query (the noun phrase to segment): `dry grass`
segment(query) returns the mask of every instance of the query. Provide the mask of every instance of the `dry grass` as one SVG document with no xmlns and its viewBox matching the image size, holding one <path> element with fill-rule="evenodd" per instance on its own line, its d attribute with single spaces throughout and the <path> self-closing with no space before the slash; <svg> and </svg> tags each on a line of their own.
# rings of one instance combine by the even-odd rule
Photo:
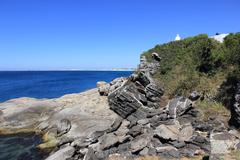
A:
<svg viewBox="0 0 240 160">
<path fill-rule="evenodd" d="M 230 112 L 222 103 L 218 102 L 211 101 L 207 100 L 202 100 L 204 101 L 197 101 L 195 105 L 198 108 L 202 114 L 202 115 L 201 119 L 205 121 L 207 121 L 210 117 L 215 118 L 221 119 L 226 122 L 227 122 L 230 116 Z"/>
</svg>

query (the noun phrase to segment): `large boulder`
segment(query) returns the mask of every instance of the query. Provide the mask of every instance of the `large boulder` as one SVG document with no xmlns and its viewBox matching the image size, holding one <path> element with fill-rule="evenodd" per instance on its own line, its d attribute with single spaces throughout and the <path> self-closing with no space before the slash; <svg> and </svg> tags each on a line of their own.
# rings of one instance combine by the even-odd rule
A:
<svg viewBox="0 0 240 160">
<path fill-rule="evenodd" d="M 119 88 L 113 92 L 108 96 L 108 100 L 110 105 L 110 108 L 114 111 L 119 115 L 124 118 L 125 118 L 134 112 L 143 105 L 140 100 L 142 96 L 140 92 L 138 92 L 137 88 L 134 83 L 129 81 L 128 83 L 123 86 Z"/>
<path fill-rule="evenodd" d="M 187 112 L 191 107 L 192 109 L 192 103 L 189 99 L 182 97 L 177 97 L 179 98 L 175 98 L 170 101 L 166 107 L 167 110 L 169 114 L 170 119 L 171 118 L 176 118 L 182 115 Z"/>
</svg>

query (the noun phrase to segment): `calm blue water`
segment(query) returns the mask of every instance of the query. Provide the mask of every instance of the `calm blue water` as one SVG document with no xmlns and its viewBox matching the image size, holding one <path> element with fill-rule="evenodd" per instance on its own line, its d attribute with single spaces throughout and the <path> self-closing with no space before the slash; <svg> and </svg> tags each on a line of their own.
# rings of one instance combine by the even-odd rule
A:
<svg viewBox="0 0 240 160">
<path fill-rule="evenodd" d="M 9 72 L 5 71 L 1 72 L 0 70 L 0 103 L 10 99 L 22 97 L 45 98 L 54 98 L 59 97 L 66 94 L 72 93 L 76 93 L 80 92 L 96 87 L 96 83 L 103 80 L 109 82 L 115 78 L 123 76 L 128 76 L 133 72 L 127 71 L 11 71 Z"/>
</svg>

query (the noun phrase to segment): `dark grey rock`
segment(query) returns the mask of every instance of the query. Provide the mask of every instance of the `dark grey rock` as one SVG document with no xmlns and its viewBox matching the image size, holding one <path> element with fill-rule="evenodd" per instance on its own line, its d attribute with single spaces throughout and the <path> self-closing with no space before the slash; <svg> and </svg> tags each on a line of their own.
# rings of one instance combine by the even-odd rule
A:
<svg viewBox="0 0 240 160">
<path fill-rule="evenodd" d="M 136 81 L 140 82 L 140 84 L 142 84 L 145 88 L 149 83 L 150 85 L 150 81 L 151 82 L 149 77 L 143 72 L 141 72 L 138 74 L 138 78 L 137 76 Z"/>
<path fill-rule="evenodd" d="M 157 61 L 161 61 L 161 56 L 160 58 L 159 54 L 154 52 L 153 54 L 152 52 L 152 58 Z"/>
<path fill-rule="evenodd" d="M 190 94 L 189 98 L 190 100 L 195 101 L 199 99 L 201 95 L 199 92 L 195 91 L 194 91 Z"/>
<path fill-rule="evenodd" d="M 136 87 L 134 83 L 130 82 L 111 93 L 108 97 L 109 104 L 111 109 L 117 113 L 119 115 L 124 118 L 125 118 L 134 112 L 140 107 L 144 105 L 136 97 L 140 98 L 140 93 L 138 92 Z"/>
<path fill-rule="evenodd" d="M 203 150 L 208 153 L 210 152 L 210 142 L 209 138 L 204 137 L 199 135 L 195 135 L 195 137 L 194 135 L 188 143 L 190 143 L 199 147 Z"/>
<path fill-rule="evenodd" d="M 151 83 L 147 85 L 145 89 L 147 99 L 151 101 L 152 102 L 160 101 L 160 97 L 164 94 L 164 90 L 160 87 L 157 85 L 153 83 Z"/>
</svg>

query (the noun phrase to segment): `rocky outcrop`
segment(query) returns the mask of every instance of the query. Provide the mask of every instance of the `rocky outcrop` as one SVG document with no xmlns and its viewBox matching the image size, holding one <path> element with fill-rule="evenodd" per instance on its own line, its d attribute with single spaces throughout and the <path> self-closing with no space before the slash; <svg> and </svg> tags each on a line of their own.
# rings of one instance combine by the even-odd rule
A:
<svg viewBox="0 0 240 160">
<path fill-rule="evenodd" d="M 145 112 L 146 116 L 134 123 L 131 123 L 133 119 L 129 118 L 133 113 L 124 119 L 119 116 L 109 129 L 99 132 L 95 132 L 90 136 L 81 139 L 81 144 L 77 139 L 70 144 L 76 148 L 76 152 L 72 159 L 84 159 L 89 150 L 91 150 L 91 155 L 97 159 L 110 159 L 117 153 L 119 157 L 129 159 L 141 156 L 153 156 L 168 159 L 173 159 L 171 158 L 179 159 L 182 157 L 192 157 L 202 155 L 202 156 L 211 154 L 212 150 L 209 143 L 212 142 L 212 138 L 209 138 L 219 126 L 217 124 L 212 128 L 200 132 L 196 124 L 204 123 L 199 120 L 198 114 L 192 114 L 198 111 L 188 102 L 191 100 L 180 98 L 176 98 L 171 101 L 178 102 L 172 104 L 176 110 L 180 109 L 177 115 L 173 118 L 172 114 L 169 110 L 169 105 L 163 108 L 157 110 L 155 115 Z M 238 138 L 234 135 L 235 142 L 238 142 Z M 189 105 L 190 107 L 185 107 Z"/>
<path fill-rule="evenodd" d="M 240 84 L 239 82 L 236 86 L 234 98 L 235 101 L 232 107 L 232 111 L 231 113 L 232 115 L 230 123 L 237 128 L 240 128 Z"/>
<path fill-rule="evenodd" d="M 134 73 L 127 79 L 125 81 L 115 80 L 113 82 L 120 84 L 112 90 L 109 94 L 108 99 L 110 107 L 110 108 L 123 118 L 126 118 L 134 113 L 138 117 L 139 115 L 142 119 L 144 116 L 138 114 L 143 112 L 137 110 L 146 110 L 154 108 L 159 108 L 160 104 L 159 104 L 161 99 L 160 99 L 164 92 L 162 87 L 160 87 L 156 83 L 152 78 L 151 75 L 156 71 L 160 58 L 155 54 L 153 54 L 156 60 L 156 61 L 153 62 L 149 64 L 144 56 L 141 59 L 141 63 L 139 66 L 138 70 Z"/>
</svg>

